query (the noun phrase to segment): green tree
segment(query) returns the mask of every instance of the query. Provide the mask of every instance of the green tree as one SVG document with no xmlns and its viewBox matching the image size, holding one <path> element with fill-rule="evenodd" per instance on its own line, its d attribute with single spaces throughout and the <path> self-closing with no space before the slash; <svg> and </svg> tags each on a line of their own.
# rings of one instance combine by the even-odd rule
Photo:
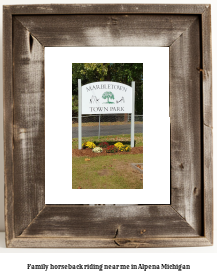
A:
<svg viewBox="0 0 217 278">
<path fill-rule="evenodd" d="M 78 96 L 77 95 L 73 95 L 72 98 L 72 116 L 75 117 L 78 115 Z"/>
<path fill-rule="evenodd" d="M 108 104 L 113 103 L 115 102 L 109 102 L 109 99 L 114 99 L 114 96 L 112 92 L 104 92 L 102 96 L 103 99 L 106 99 L 107 97 L 107 103 L 110 103 Z"/>
</svg>

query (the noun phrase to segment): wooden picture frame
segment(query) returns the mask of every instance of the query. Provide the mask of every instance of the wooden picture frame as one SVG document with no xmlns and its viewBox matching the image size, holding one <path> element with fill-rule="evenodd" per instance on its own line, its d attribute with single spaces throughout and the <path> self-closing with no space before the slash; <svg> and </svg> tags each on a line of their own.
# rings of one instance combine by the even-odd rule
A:
<svg viewBox="0 0 217 278">
<path fill-rule="evenodd" d="M 4 40 L 4 142 L 5 168 L 5 209 L 6 247 L 88 247 L 158 247 L 207 246 L 213 244 L 213 184 L 212 173 L 213 169 L 212 132 L 212 76 L 211 53 L 211 5 L 170 5 L 128 4 L 92 4 L 54 5 L 30 5 L 4 6 L 4 20 L 3 24 Z M 45 129 L 44 50 L 45 46 L 146 46 L 169 47 L 170 55 L 170 108 L 171 130 L 171 205 L 165 205 L 45 205 Z"/>
</svg>

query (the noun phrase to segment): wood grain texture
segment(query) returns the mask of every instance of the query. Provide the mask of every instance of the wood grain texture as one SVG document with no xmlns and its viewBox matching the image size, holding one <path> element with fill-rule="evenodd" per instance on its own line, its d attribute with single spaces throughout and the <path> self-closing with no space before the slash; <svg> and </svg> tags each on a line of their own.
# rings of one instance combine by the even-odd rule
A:
<svg viewBox="0 0 217 278">
<path fill-rule="evenodd" d="M 16 212 L 15 217 L 15 236 L 19 235 L 29 224 L 41 210 L 44 206 L 45 172 L 45 151 L 44 104 L 44 48 L 28 31 L 16 18 L 13 21 L 13 58 L 14 70 L 13 89 L 14 111 L 14 148 L 13 152 L 14 160 L 14 208 Z"/>
<path fill-rule="evenodd" d="M 191 25 L 170 47 L 170 106 L 171 128 L 171 191 L 172 189 L 171 205 L 200 235 L 202 230 L 202 192 L 201 170 L 202 146 L 201 139 L 202 135 L 201 124 L 201 101 L 200 72 L 199 70 L 201 62 L 200 47 L 200 22 L 198 17 Z"/>
<path fill-rule="evenodd" d="M 8 247 L 37 247 L 66 248 L 79 247 L 83 248 L 94 247 L 157 247 L 202 246 L 212 245 L 213 240 L 212 159 L 212 105 L 210 19 L 210 5 L 149 5 L 144 4 L 110 5 L 76 4 L 74 5 L 25 5 L 4 7 L 4 121 L 5 155 L 5 202 L 6 224 L 6 243 Z M 45 137 L 44 122 L 44 46 L 170 46 L 170 105 L 171 127 L 171 205 L 109 206 L 44 205 L 44 143 Z"/>
<path fill-rule="evenodd" d="M 208 6 L 202 16 L 202 46 L 203 50 L 202 57 L 202 67 L 201 71 L 203 76 L 203 101 L 204 125 L 208 126 L 212 128 L 213 127 L 212 108 L 212 59 L 211 38 L 211 10 L 210 6 Z"/>
<path fill-rule="evenodd" d="M 13 183 L 13 136 L 13 91 L 12 82 L 13 78 L 12 71 L 13 73 L 12 62 L 12 17 L 10 13 L 5 9 L 3 11 L 4 18 L 3 27 L 3 70 L 4 68 L 3 77 L 4 106 L 4 172 L 5 212 L 5 220 L 6 242 L 6 246 L 14 236 L 14 209 L 13 194 L 14 190 Z"/>
<path fill-rule="evenodd" d="M 174 238 L 173 237 L 167 238 L 149 238 L 141 239 L 135 238 L 117 239 L 111 238 L 107 239 L 91 238 L 55 238 L 47 238 L 49 237 L 39 238 L 34 237 L 28 238 L 21 237 L 17 238 L 14 238 L 10 243 L 8 247 L 13 248 L 158 248 L 181 247 L 188 247 L 211 246 L 210 242 L 204 237 L 194 237 L 190 238 L 186 237 Z"/>
<path fill-rule="evenodd" d="M 116 238 L 135 238 L 158 237 L 167 237 L 194 236 L 198 236 L 194 229 L 169 205 L 159 206 L 154 205 L 148 206 L 75 206 L 47 205 L 43 210 L 27 229 L 25 229 L 21 236 L 24 237 L 33 236 L 42 237 L 45 235 L 48 237 L 57 237 L 61 236 L 66 237 L 75 237 Z"/>
<path fill-rule="evenodd" d="M 150 14 L 202 14 L 208 5 L 209 4 L 204 4 L 200 5 L 198 4 L 194 5 L 184 4 L 162 4 L 164 5 L 156 4 L 96 4 L 48 4 L 44 4 L 42 5 L 16 5 L 4 6 L 14 15 L 21 14 L 25 15 L 32 14 L 40 15 L 45 14 L 60 14 L 64 15 L 69 14 L 126 14 L 141 14 L 139 13 Z"/>
<path fill-rule="evenodd" d="M 206 126 L 204 126 L 204 177 L 204 197 L 203 201 L 204 207 L 204 234 L 208 240 L 212 243 L 213 243 L 213 185 L 213 133 L 212 129 Z"/>
<path fill-rule="evenodd" d="M 212 60 L 211 37 L 211 7 L 209 6 L 202 15 L 202 47 L 203 51 L 202 60 L 203 91 L 203 132 L 204 130 L 203 139 L 203 148 L 204 170 L 204 223 L 205 235 L 209 241 L 213 243 L 213 132 L 212 128 L 213 124 L 213 119 L 212 112 L 213 108 L 212 99 Z"/>
<path fill-rule="evenodd" d="M 60 15 L 34 16 L 22 16 L 16 17 L 33 35 L 39 42 L 45 46 L 56 46 L 93 47 L 97 47 L 137 46 L 146 46 L 163 47 L 170 46 L 192 23 L 198 17 L 193 15 L 186 16 L 162 15 L 124 15 L 69 15 Z"/>
</svg>

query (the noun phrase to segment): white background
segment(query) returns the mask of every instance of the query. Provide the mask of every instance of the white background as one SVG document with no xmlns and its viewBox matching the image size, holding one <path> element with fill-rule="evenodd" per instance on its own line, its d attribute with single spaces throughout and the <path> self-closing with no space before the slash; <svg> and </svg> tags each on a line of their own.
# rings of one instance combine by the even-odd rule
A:
<svg viewBox="0 0 217 278">
<path fill-rule="evenodd" d="M 147 262 L 152 264 L 156 263 L 159 257 L 170 263 L 177 262 L 181 263 L 186 262 L 192 265 L 191 271 L 187 273 L 183 271 L 178 273 L 170 272 L 160 272 L 161 277 L 183 277 L 187 278 L 198 277 L 216 277 L 216 266 L 217 246 L 216 242 L 217 218 L 217 209 L 215 204 L 215 220 L 214 224 L 215 242 L 213 247 L 185 248 L 127 249 L 37 249 L 6 249 L 4 241 L 4 178 L 3 155 L 3 135 L 0 138 L 0 192 L 0 229 L 3 233 L 0 233 L 0 254 L 0 271 L 3 276 L 7 276 L 20 274 L 24 277 L 30 277 L 30 273 L 26 269 L 26 263 L 52 263 L 54 255 L 55 261 L 68 263 L 68 261 L 72 262 L 85 262 L 87 256 L 93 263 L 113 263 L 111 262 L 119 263 L 123 260 L 127 262 L 130 258 L 139 263 L 140 261 Z M 212 4 L 212 44 L 213 51 L 212 55 L 213 59 L 213 99 L 214 139 L 214 200 L 217 201 L 216 194 L 215 164 L 216 154 L 215 142 L 216 134 L 217 105 L 216 96 L 216 85 L 217 75 L 216 71 L 217 53 L 217 16 L 217 4 L 216 0 L 194 0 L 190 1 L 174 0 L 156 0 L 158 1 L 151 0 L 145 1 L 137 0 L 136 3 L 159 3 L 194 4 L 205 3 Z M 50 1 L 40 0 L 35 1 L 25 0 L 13 0 L 0 0 L 1 5 L 24 4 L 41 4 L 50 3 Z M 51 278 L 64 274 L 60 270 L 49 274 L 41 272 L 31 272 L 31 277 L 46 276 Z M 64 0 L 64 3 L 105 3 L 104 1 L 90 0 Z M 157 277 L 155 272 L 141 272 L 142 277 Z M 3 111 L 3 90 L 1 85 L 0 90 L 0 110 Z M 3 117 L 3 113 L 0 113 L 0 134 L 3 134 Z M 132 1 L 124 0 L 118 0 L 118 3 L 134 3 Z M 2 62 L 0 68 L 0 84 L 2 84 Z M 2 41 L 0 44 L 0 59 L 2 59 Z M 116 1 L 106 0 L 106 3 L 116 3 Z M 52 0 L 52 3 L 60 3 L 60 0 Z M 2 15 L 0 12 L 0 22 L 2 22 Z M 114 273 L 109 272 L 109 277 Z M 0 28 L 0 32 L 2 35 L 2 28 Z M 88 275 L 94 274 L 87 272 Z M 71 273 L 67 276 L 72 277 Z"/>
<path fill-rule="evenodd" d="M 45 47 L 45 89 L 46 93 L 45 98 L 45 204 L 170 204 L 170 130 L 169 107 L 169 47 L 100 47 Z M 89 189 L 72 189 L 72 145 L 71 102 L 72 62 L 77 63 L 101 63 L 105 62 L 126 63 L 143 63 L 143 170 L 143 189 L 101 189 L 97 190 Z M 156 176 L 156 169 L 158 173 Z"/>
</svg>

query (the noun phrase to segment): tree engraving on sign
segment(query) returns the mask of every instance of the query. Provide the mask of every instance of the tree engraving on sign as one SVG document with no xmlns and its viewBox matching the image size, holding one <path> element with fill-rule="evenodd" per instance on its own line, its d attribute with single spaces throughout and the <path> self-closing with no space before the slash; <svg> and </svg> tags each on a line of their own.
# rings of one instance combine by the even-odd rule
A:
<svg viewBox="0 0 217 278">
<path fill-rule="evenodd" d="M 107 92 L 109 91 L 105 92 L 104 92 L 102 96 L 103 99 L 106 99 L 107 97 L 107 102 L 104 103 L 108 104 L 114 104 L 114 102 L 110 102 L 109 99 L 114 99 L 114 94 L 111 92 Z"/>
</svg>

